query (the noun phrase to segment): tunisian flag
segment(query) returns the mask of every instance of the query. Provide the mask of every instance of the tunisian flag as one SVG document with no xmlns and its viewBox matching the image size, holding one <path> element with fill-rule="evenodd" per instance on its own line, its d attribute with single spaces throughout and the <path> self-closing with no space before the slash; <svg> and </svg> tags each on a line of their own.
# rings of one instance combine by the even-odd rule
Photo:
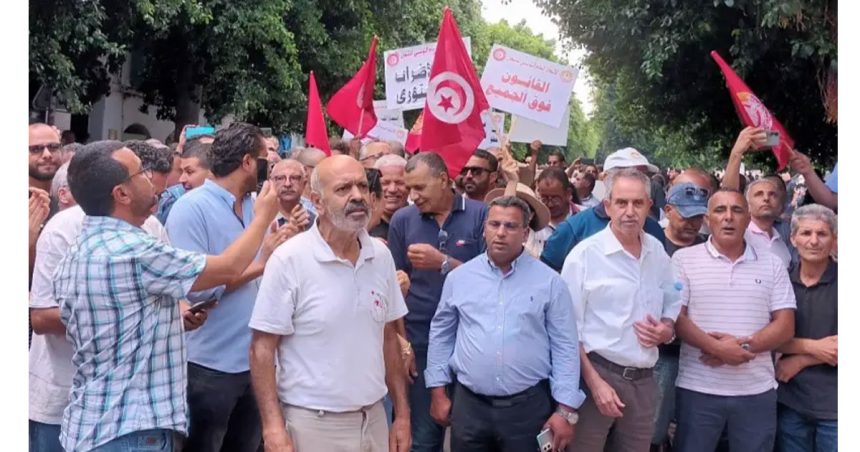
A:
<svg viewBox="0 0 860 452">
<path fill-rule="evenodd" d="M 768 131 L 779 133 L 779 144 L 771 149 L 778 161 L 778 170 L 784 168 L 789 161 L 794 142 L 782 125 L 771 113 L 744 82 L 721 57 L 716 51 L 711 51 L 710 54 L 720 68 L 726 79 L 726 84 L 738 115 L 745 126 L 760 127 Z"/>
<path fill-rule="evenodd" d="M 486 135 L 481 117 L 481 111 L 489 109 L 489 105 L 475 71 L 472 61 L 467 52 L 451 10 L 446 7 L 441 25 L 428 85 L 425 105 L 423 111 L 423 124 L 420 143 L 420 149 L 438 153 L 445 161 L 451 176 L 455 178 Z"/>
<path fill-rule="evenodd" d="M 407 139 L 405 143 L 405 148 L 409 153 L 413 154 L 420 148 L 421 144 L 421 138 L 423 126 L 423 111 L 418 117 L 413 126 L 407 135 Z"/>
<path fill-rule="evenodd" d="M 376 57 L 377 37 L 373 36 L 367 59 L 352 79 L 331 97 L 327 105 L 327 110 L 331 119 L 357 137 L 362 139 L 377 123 L 377 118 L 373 106 L 373 95 L 376 77 Z"/>
<path fill-rule="evenodd" d="M 308 145 L 311 145 L 323 151 L 327 156 L 331 156 L 327 131 L 323 114 L 321 102 L 313 72 L 311 71 L 309 77 L 308 110 L 306 124 L 306 133 L 305 140 Z"/>
</svg>

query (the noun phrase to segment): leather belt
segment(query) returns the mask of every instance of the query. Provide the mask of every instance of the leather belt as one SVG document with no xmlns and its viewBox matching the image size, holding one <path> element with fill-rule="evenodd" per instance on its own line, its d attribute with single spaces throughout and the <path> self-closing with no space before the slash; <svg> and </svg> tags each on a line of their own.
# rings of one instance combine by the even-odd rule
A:
<svg viewBox="0 0 860 452">
<path fill-rule="evenodd" d="M 549 390 L 549 385 L 548 380 L 541 380 L 538 384 L 516 394 L 505 396 L 490 396 L 479 394 L 474 392 L 458 381 L 457 384 L 465 392 L 469 395 L 495 408 L 500 408 L 511 407 L 523 402 L 536 395 L 543 394 L 548 394 Z"/>
<path fill-rule="evenodd" d="M 626 380 L 633 381 L 653 376 L 653 368 L 640 368 L 624 366 L 615 363 L 594 352 L 587 353 L 589 359 L 594 363 L 598 363 L 603 367 L 621 376 Z"/>
</svg>

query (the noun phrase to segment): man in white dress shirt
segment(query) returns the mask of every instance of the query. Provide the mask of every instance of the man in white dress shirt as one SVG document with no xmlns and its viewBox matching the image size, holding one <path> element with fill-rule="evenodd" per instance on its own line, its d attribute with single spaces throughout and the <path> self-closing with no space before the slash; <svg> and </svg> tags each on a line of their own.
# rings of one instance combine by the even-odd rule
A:
<svg viewBox="0 0 860 452">
<path fill-rule="evenodd" d="M 649 192 L 650 181 L 644 174 L 634 169 L 622 169 L 612 173 L 606 180 L 608 198 L 603 201 L 611 221 L 606 228 L 578 244 L 566 258 L 561 274 L 563 280 L 568 284 L 574 304 L 580 341 L 581 372 L 588 398 L 581 408 L 577 434 L 572 444 L 573 450 L 602 452 L 607 445 L 609 450 L 648 451 L 652 434 L 657 388 L 652 370 L 658 358 L 658 345 L 672 341 L 674 334 L 674 322 L 680 310 L 679 295 L 674 283 L 670 260 L 659 240 L 643 232 L 642 228 L 652 203 Z"/>
<path fill-rule="evenodd" d="M 369 220 L 369 185 L 362 165 L 352 157 L 337 155 L 325 159 L 315 168 L 310 181 L 313 198 L 319 217 L 310 229 L 277 249 L 267 263 L 250 322 L 253 333 L 250 356 L 252 382 L 261 416 L 264 442 L 267 450 L 307 452 L 328 451 L 407 452 L 411 444 L 410 415 L 406 394 L 406 377 L 394 323 L 408 312 L 396 277 L 394 260 L 384 243 L 370 237 L 365 228 Z M 389 434 L 382 401 L 388 384 L 396 415 Z"/>
</svg>

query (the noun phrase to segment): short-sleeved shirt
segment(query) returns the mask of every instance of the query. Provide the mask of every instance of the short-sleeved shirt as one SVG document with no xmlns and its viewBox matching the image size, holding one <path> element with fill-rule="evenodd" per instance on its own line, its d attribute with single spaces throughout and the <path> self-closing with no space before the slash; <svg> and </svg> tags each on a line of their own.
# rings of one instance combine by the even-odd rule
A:
<svg viewBox="0 0 860 452">
<path fill-rule="evenodd" d="M 785 242 L 781 234 L 776 227 L 772 227 L 770 236 L 760 228 L 755 223 L 751 221 L 744 235 L 744 239 L 752 246 L 764 252 L 770 252 L 782 262 L 783 267 L 787 269 L 790 265 L 792 259 L 791 252 Z"/>
<path fill-rule="evenodd" d="M 816 284 L 808 287 L 801 281 L 799 264 L 790 270 L 790 276 L 797 300 L 797 309 L 795 319 L 795 337 L 815 340 L 838 334 L 838 306 L 837 263 L 831 261 L 824 273 Z M 813 419 L 826 420 L 837 420 L 837 398 L 838 369 L 826 363 L 805 368 L 787 383 L 779 384 L 778 395 L 779 402 Z"/>
<path fill-rule="evenodd" d="M 483 227 L 487 214 L 487 206 L 481 202 L 467 199 L 460 195 L 454 195 L 452 210 L 441 228 L 432 214 L 424 214 L 415 206 L 410 206 L 399 209 L 392 217 L 388 237 L 388 245 L 398 270 L 403 270 L 410 276 L 411 284 L 406 297 L 406 303 L 409 308 L 405 323 L 408 340 L 415 346 L 422 348 L 427 346 L 431 321 L 439 303 L 445 278 L 438 269 L 425 270 L 413 269 L 407 255 L 407 248 L 413 244 L 429 244 L 435 248 L 440 249 L 440 230 L 444 230 L 447 237 L 445 241 L 446 254 L 462 262 L 467 262 L 484 251 Z"/>
<path fill-rule="evenodd" d="M 383 331 L 386 323 L 403 317 L 407 311 L 397 280 L 395 267 L 389 251 L 382 242 L 361 231 L 358 238 L 361 249 L 355 265 L 335 255 L 315 224 L 311 229 L 296 236 L 277 248 L 268 260 L 249 326 L 255 330 L 284 336 L 280 342 L 277 355 L 277 382 L 279 399 L 282 403 L 311 409 L 338 412 L 354 411 L 378 401 L 386 394 Z"/>
<path fill-rule="evenodd" d="M 72 363 L 74 348 L 65 335 L 47 333 L 49 334 L 34 334 L 29 352 L 29 369 L 30 373 L 29 398 L 30 419 L 45 424 L 58 425 L 62 423 L 63 412 L 69 400 L 69 393 L 75 368 Z M 60 261 L 80 234 L 85 216 L 80 206 L 73 206 L 60 212 L 47 222 L 37 242 L 32 289 L 30 295 L 30 308 L 41 309 L 59 308 L 53 294 L 53 275 Z M 150 216 L 141 228 L 163 243 L 168 243 L 164 228 L 154 216 Z"/>
<path fill-rule="evenodd" d="M 704 243 L 676 251 L 672 260 L 681 290 L 681 301 L 687 308 L 687 317 L 706 333 L 720 332 L 739 337 L 749 336 L 767 326 L 772 320 L 771 312 L 783 309 L 796 309 L 794 293 L 787 272 L 780 260 L 770 253 L 762 252 L 747 244 L 743 255 L 734 262 L 717 251 L 711 239 Z M 722 396 L 740 396 L 761 394 L 777 387 L 771 352 L 760 353 L 750 362 L 737 366 L 710 367 L 700 361 L 701 350 L 682 341 L 679 370 L 676 386 L 701 393 Z"/>
<path fill-rule="evenodd" d="M 259 277 L 227 292 L 224 286 L 189 294 L 188 298 L 191 304 L 218 298 L 219 304 L 208 312 L 206 323 L 187 334 L 188 350 L 188 360 L 193 363 L 225 373 L 241 373 L 249 370 L 248 352 L 251 340 L 251 332 L 247 327 L 259 285 Z M 252 195 L 245 195 L 242 201 L 242 218 L 238 217 L 234 210 L 235 197 L 227 190 L 208 178 L 203 185 L 189 192 L 177 201 L 171 211 L 166 227 L 172 243 L 178 248 L 211 255 L 219 255 L 241 236 L 254 218 Z"/>
<path fill-rule="evenodd" d="M 75 351 L 72 360 L 75 369 L 68 405 L 64 412 L 60 441 L 66 450 L 87 451 L 131 432 L 160 428 L 186 433 L 186 361 L 182 322 L 176 301 L 187 293 L 206 265 L 205 255 L 173 248 L 158 241 L 141 229 L 113 217 L 88 217 L 84 219 L 81 235 L 60 262 L 54 276 L 54 297 L 60 307 L 60 316 Z"/>
<path fill-rule="evenodd" d="M 635 333 L 633 323 L 646 320 L 648 314 L 656 320 L 663 318 L 676 320 L 681 308 L 669 257 L 658 240 L 649 234 L 640 232 L 641 252 L 638 258 L 627 252 L 620 243 L 611 228 L 607 227 L 579 243 L 568 256 L 561 271 L 562 280 L 568 285 L 573 303 L 580 342 L 586 352 L 594 352 L 619 365 L 641 368 L 652 368 L 658 359 L 658 348 L 642 346 Z"/>
</svg>

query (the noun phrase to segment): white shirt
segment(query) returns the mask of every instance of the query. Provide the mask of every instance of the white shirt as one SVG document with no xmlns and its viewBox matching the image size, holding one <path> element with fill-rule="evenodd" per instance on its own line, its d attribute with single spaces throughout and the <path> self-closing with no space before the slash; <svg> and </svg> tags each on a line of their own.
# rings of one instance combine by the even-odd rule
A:
<svg viewBox="0 0 860 452">
<path fill-rule="evenodd" d="M 590 196 L 580 200 L 581 201 L 580 205 L 585 209 L 592 208 L 600 204 L 602 201 L 597 198 L 593 193 L 588 195 Z"/>
<path fill-rule="evenodd" d="M 751 221 L 744 235 L 745 240 L 755 248 L 759 250 L 768 251 L 778 258 L 786 269 L 790 266 L 791 258 L 791 254 L 786 244 L 779 233 L 775 228 L 771 227 L 771 236 L 769 237 L 756 223 Z"/>
<path fill-rule="evenodd" d="M 586 352 L 595 352 L 618 365 L 642 368 L 652 368 L 658 359 L 658 347 L 646 348 L 639 343 L 633 325 L 636 321 L 644 321 L 647 313 L 658 321 L 662 318 L 676 320 L 681 308 L 678 291 L 674 286 L 674 279 L 670 259 L 659 240 L 643 232 L 640 236 L 642 247 L 639 259 L 625 251 L 608 224 L 605 229 L 582 241 L 567 256 L 561 272 L 562 279 L 568 284 L 573 301 L 580 341 Z"/>
<path fill-rule="evenodd" d="M 548 225 L 540 231 L 534 231 L 530 229 L 528 237 L 524 247 L 527 253 L 533 257 L 539 259 L 546 242 L 552 235 L 555 231 L 555 227 L 551 225 Z"/>
<path fill-rule="evenodd" d="M 772 311 L 796 308 L 795 296 L 787 271 L 773 254 L 747 246 L 744 254 L 734 263 L 718 252 L 709 239 L 706 243 L 681 249 L 674 253 L 672 260 L 681 286 L 681 302 L 686 306 L 689 319 L 705 332 L 721 332 L 740 337 L 748 336 L 769 325 Z M 702 351 L 686 343 L 682 343 L 676 386 L 702 393 L 723 396 L 756 395 L 777 387 L 771 352 L 758 353 L 752 361 L 738 366 L 723 365 L 718 367 L 710 367 L 698 360 Z"/>
<path fill-rule="evenodd" d="M 62 423 L 63 412 L 68 402 L 70 389 L 75 368 L 72 364 L 73 346 L 64 335 L 50 334 L 33 334 L 29 355 L 29 419 L 46 424 L 58 425 Z M 70 246 L 80 234 L 85 214 L 80 206 L 73 206 L 58 213 L 46 224 L 36 244 L 36 252 L 29 304 L 30 308 L 59 308 L 53 297 L 53 274 L 59 262 L 66 254 Z M 156 217 L 150 216 L 141 228 L 163 242 L 168 244 L 166 232 Z"/>
<path fill-rule="evenodd" d="M 397 281 L 395 265 L 389 250 L 381 241 L 373 239 L 363 230 L 359 233 L 360 253 L 355 265 L 336 256 L 320 234 L 316 222 L 312 227 L 277 248 L 266 265 L 249 325 L 252 329 L 282 336 L 277 353 L 277 379 L 279 399 L 282 403 L 311 409 L 338 412 L 354 411 L 378 401 L 387 393 L 383 352 L 383 330 L 386 323 L 402 317 L 408 312 Z"/>
</svg>

